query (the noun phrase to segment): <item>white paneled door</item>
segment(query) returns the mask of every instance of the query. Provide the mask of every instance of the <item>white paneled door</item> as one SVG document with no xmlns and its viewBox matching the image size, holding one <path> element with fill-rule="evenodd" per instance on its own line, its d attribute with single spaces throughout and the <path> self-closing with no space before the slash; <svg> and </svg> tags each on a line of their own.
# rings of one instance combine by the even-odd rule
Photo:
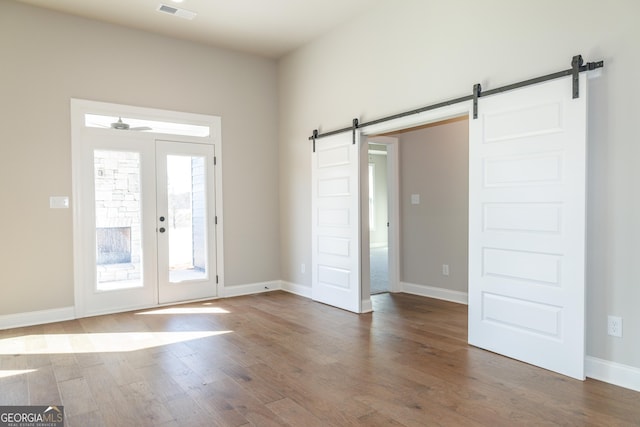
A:
<svg viewBox="0 0 640 427">
<path fill-rule="evenodd" d="M 469 176 L 469 343 L 482 348 L 579 379 L 584 379 L 585 313 L 585 227 L 586 119 L 587 94 L 586 77 L 583 73 L 580 77 L 580 98 L 572 99 L 572 79 L 567 77 L 480 99 L 478 119 L 470 121 Z"/>
<path fill-rule="evenodd" d="M 360 256 L 360 221 L 359 134 L 354 145 L 352 133 L 347 132 L 322 138 L 316 142 L 316 149 L 312 156 L 312 296 L 314 300 L 357 313 L 361 313 Z"/>
</svg>

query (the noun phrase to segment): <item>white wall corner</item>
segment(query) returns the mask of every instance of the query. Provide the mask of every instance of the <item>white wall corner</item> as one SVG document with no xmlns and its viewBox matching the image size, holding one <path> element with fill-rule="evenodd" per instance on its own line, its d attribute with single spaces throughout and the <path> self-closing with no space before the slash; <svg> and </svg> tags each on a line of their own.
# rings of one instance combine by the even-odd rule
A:
<svg viewBox="0 0 640 427">
<path fill-rule="evenodd" d="M 63 321 L 75 319 L 75 312 L 74 307 L 64 307 L 55 309 L 37 311 L 4 315 L 0 316 L 0 330 L 14 328 L 37 325 Z"/>
<path fill-rule="evenodd" d="M 415 284 L 404 282 L 400 282 L 400 291 L 410 294 L 432 298 L 453 302 L 461 304 L 468 305 L 468 293 L 457 291 L 426 285 Z"/>
<path fill-rule="evenodd" d="M 281 290 L 282 288 L 280 280 L 274 280 L 272 281 L 268 281 L 249 284 L 230 286 L 222 287 L 220 297 L 224 298 L 249 295 Z"/>
<path fill-rule="evenodd" d="M 293 283 L 289 282 L 283 281 L 281 283 L 281 288 L 282 290 L 293 294 L 311 299 L 312 297 L 312 289 L 310 286 L 306 286 Z"/>
<path fill-rule="evenodd" d="M 585 356 L 585 373 L 587 377 L 598 380 L 629 389 L 640 392 L 640 368 L 638 368 L 609 361 L 590 356 Z"/>
</svg>

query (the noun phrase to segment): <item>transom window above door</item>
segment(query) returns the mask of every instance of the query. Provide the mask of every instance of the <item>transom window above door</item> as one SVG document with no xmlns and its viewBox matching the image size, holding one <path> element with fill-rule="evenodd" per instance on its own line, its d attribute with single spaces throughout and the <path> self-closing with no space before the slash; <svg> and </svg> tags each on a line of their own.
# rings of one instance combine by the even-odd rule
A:
<svg viewBox="0 0 640 427">
<path fill-rule="evenodd" d="M 107 128 L 123 130 L 160 133 L 173 135 L 203 137 L 209 137 L 211 133 L 210 126 L 171 122 L 127 117 L 118 117 L 110 115 L 104 115 L 84 113 L 84 126 L 94 128 Z"/>
</svg>

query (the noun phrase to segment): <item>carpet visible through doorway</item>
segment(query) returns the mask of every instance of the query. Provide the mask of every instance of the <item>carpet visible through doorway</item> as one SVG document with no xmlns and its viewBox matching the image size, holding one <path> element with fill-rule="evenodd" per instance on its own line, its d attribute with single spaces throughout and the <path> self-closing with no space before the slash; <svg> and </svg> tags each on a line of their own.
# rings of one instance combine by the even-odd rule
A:
<svg viewBox="0 0 640 427">
<path fill-rule="evenodd" d="M 388 284 L 389 279 L 388 270 L 388 247 L 379 247 L 375 248 L 370 248 L 370 259 L 371 289 L 370 291 L 371 295 L 387 292 L 389 291 Z"/>
</svg>

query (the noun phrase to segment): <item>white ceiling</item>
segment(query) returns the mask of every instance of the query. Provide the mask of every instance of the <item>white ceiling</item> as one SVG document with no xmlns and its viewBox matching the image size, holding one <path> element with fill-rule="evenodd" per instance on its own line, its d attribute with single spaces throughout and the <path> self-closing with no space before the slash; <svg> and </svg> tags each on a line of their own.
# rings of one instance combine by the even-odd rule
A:
<svg viewBox="0 0 640 427">
<path fill-rule="evenodd" d="M 327 32 L 379 3 L 384 0 L 185 0 L 179 4 L 172 0 L 17 0 L 23 3 L 80 16 L 230 49 L 277 58 Z M 157 11 L 160 4 L 196 12 L 198 16 L 191 21 Z"/>
</svg>

